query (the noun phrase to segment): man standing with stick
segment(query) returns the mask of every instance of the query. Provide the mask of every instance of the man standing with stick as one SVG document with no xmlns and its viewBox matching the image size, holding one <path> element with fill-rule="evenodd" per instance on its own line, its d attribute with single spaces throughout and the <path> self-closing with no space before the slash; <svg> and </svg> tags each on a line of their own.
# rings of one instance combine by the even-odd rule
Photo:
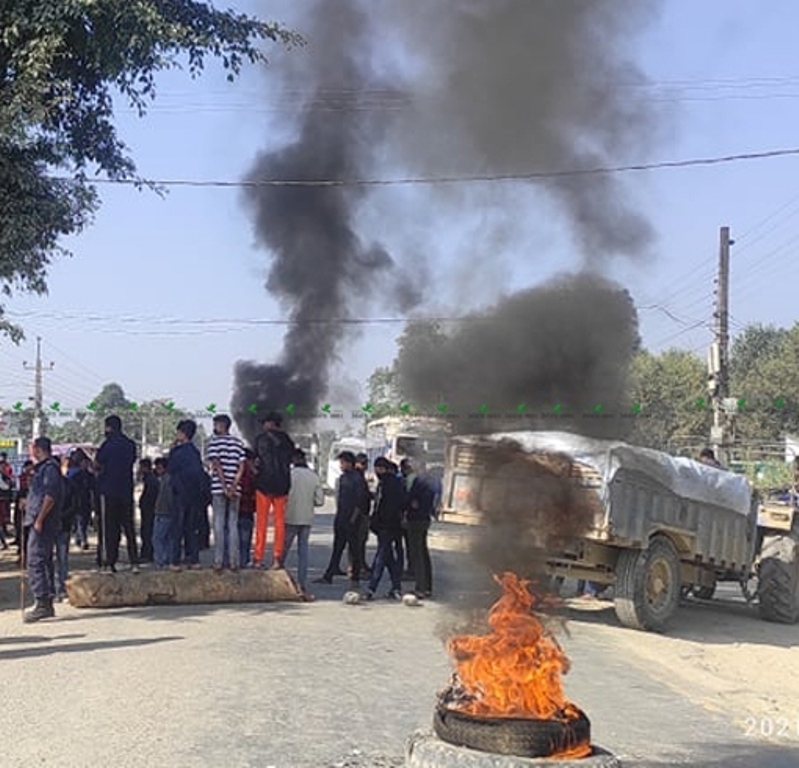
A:
<svg viewBox="0 0 799 768">
<path fill-rule="evenodd" d="M 51 456 L 51 441 L 45 437 L 39 437 L 33 443 L 33 454 L 37 462 L 26 504 L 24 525 L 29 530 L 26 555 L 28 577 L 35 602 L 34 608 L 23 615 L 24 623 L 31 623 L 54 616 L 53 600 L 54 580 L 53 551 L 61 523 L 61 516 L 65 493 L 64 481 L 58 462 Z"/>
<path fill-rule="evenodd" d="M 100 447 L 96 456 L 97 480 L 100 508 L 100 524 L 97 561 L 100 568 L 107 567 L 115 573 L 122 529 L 125 533 L 131 570 L 138 571 L 138 556 L 133 521 L 134 493 L 133 469 L 136 459 L 136 445 L 123 432 L 120 418 L 114 414 L 105 418 L 105 429 L 106 439 Z"/>
</svg>

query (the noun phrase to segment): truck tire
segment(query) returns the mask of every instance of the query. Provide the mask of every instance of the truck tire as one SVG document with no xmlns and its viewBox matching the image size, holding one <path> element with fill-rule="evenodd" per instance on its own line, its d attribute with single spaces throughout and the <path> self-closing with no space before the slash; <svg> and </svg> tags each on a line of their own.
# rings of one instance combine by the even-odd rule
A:
<svg viewBox="0 0 799 768">
<path fill-rule="evenodd" d="M 681 583 L 679 554 L 669 537 L 658 535 L 651 539 L 646 550 L 624 550 L 620 553 L 616 567 L 616 581 L 614 605 L 617 616 L 623 625 L 630 628 L 659 632 L 663 632 L 679 604 Z"/>
<path fill-rule="evenodd" d="M 766 621 L 787 624 L 793 624 L 799 622 L 799 541 L 789 535 L 765 536 L 761 549 L 761 559 L 758 571 L 758 586 L 757 591 L 760 618 Z"/>
</svg>

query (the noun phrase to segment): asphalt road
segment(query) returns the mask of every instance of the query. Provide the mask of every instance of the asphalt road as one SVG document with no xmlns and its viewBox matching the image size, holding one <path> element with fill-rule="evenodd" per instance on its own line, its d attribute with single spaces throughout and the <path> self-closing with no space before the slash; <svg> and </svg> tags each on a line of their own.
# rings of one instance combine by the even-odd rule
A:
<svg viewBox="0 0 799 768">
<path fill-rule="evenodd" d="M 467 556 L 448 550 L 434 553 L 436 600 L 416 609 L 382 600 L 356 607 L 342 604 L 346 581 L 317 589 L 317 603 L 218 607 L 159 607 L 102 612 L 61 608 L 57 619 L 29 627 L 21 624 L 18 610 L 4 606 L 0 614 L 0 664 L 6 728 L 0 755 L 3 767 L 44 765 L 62 768 L 105 766 L 200 766 L 300 768 L 364 767 L 399 768 L 406 739 L 414 730 L 429 728 L 436 692 L 446 684 L 451 670 L 438 635 L 452 623 L 451 606 L 470 601 L 480 582 Z M 566 679 L 568 695 L 590 715 L 594 741 L 613 752 L 630 768 L 685 765 L 700 768 L 794 768 L 799 765 L 799 748 L 786 742 L 749 740 L 729 714 L 705 711 L 656 680 L 640 665 L 620 656 L 609 634 L 590 622 L 569 623 L 570 636 L 562 642 L 574 665 Z M 312 540 L 312 561 L 317 575 L 326 562 L 332 538 L 329 516 L 323 514 Z M 444 531 L 435 538 L 440 545 L 455 534 Z"/>
</svg>

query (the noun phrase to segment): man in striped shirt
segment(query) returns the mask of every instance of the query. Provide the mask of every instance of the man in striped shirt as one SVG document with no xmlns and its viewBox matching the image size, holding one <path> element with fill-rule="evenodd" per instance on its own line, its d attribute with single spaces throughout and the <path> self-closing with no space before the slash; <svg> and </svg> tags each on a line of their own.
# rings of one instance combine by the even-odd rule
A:
<svg viewBox="0 0 799 768">
<path fill-rule="evenodd" d="M 240 484 L 245 462 L 245 449 L 241 440 L 230 434 L 231 420 L 227 415 L 219 414 L 214 417 L 213 422 L 214 435 L 207 445 L 206 458 L 210 466 L 214 537 L 214 570 L 222 570 L 223 562 L 227 559 L 232 570 L 238 570 L 240 554 L 239 549 L 238 514 L 241 488 Z M 228 558 L 224 558 L 226 541 L 228 546 Z"/>
</svg>

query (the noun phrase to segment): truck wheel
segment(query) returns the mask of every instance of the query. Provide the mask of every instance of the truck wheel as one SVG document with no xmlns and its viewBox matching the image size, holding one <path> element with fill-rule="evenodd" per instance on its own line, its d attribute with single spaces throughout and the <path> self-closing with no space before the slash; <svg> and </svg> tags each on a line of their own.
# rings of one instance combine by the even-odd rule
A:
<svg viewBox="0 0 799 768">
<path fill-rule="evenodd" d="M 625 550 L 620 553 L 616 568 L 616 584 L 614 605 L 617 616 L 623 625 L 632 628 L 659 632 L 663 631 L 679 604 L 681 582 L 679 555 L 673 543 L 665 536 L 659 535 L 652 538 L 646 550 Z"/>
<path fill-rule="evenodd" d="M 761 559 L 758 571 L 758 586 L 757 590 L 760 618 L 766 621 L 788 624 L 795 624 L 799 619 L 799 541 L 788 535 L 765 537 L 761 549 Z"/>
</svg>

